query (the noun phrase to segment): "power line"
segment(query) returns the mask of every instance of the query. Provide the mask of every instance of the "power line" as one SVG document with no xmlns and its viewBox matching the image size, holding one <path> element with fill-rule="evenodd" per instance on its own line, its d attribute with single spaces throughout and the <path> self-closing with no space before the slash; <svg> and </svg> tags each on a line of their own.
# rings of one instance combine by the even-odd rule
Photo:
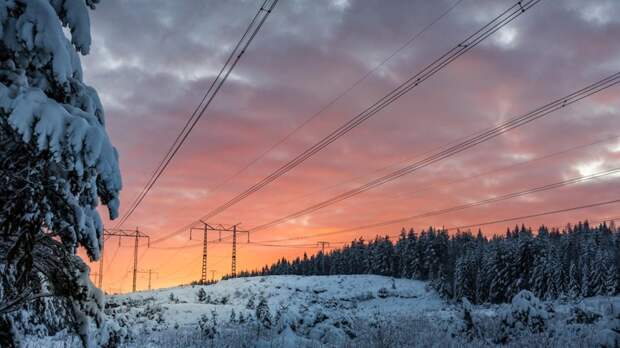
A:
<svg viewBox="0 0 620 348">
<path fill-rule="evenodd" d="M 572 207 L 554 210 L 508 218 L 477 223 L 476 224 L 462 225 L 448 228 L 442 227 L 442 230 L 448 231 L 465 230 L 475 227 L 479 227 L 501 223 L 530 219 L 531 218 L 557 214 L 562 213 L 609 205 L 620 203 L 620 199 L 615 199 L 613 200 L 593 203 Z M 591 223 L 602 223 L 620 220 L 620 216 L 615 218 L 609 218 L 589 222 Z M 338 244 L 345 245 L 351 243 L 351 241 L 341 241 L 339 242 L 331 242 L 331 244 Z M 396 238 L 400 236 L 402 232 L 398 234 L 386 235 L 387 238 Z M 272 244 L 269 246 L 280 247 L 289 247 L 286 245 L 278 245 Z"/>
<path fill-rule="evenodd" d="M 354 89 L 404 49 L 410 45 L 433 26 L 447 15 L 464 0 L 458 0 L 444 12 L 420 31 L 413 36 L 406 42 L 388 56 L 380 63 L 355 82 L 348 88 L 322 107 L 318 111 L 289 133 L 283 139 L 276 143 L 252 161 L 235 173 L 230 177 L 214 187 L 213 193 L 228 182 L 244 172 L 262 158 L 286 141 L 292 136 L 321 114 L 328 109 Z M 179 234 L 193 226 L 201 220 L 207 219 L 206 215 L 201 218 L 179 229 L 169 236 Z M 160 242 L 160 240 L 154 240 L 154 244 Z"/>
<path fill-rule="evenodd" d="M 441 227 L 441 230 L 450 231 L 467 230 L 476 227 L 520 220 L 524 220 L 530 218 L 543 216 L 578 210 L 608 205 L 616 203 L 620 203 L 620 199 L 616 200 L 590 204 L 574 207 L 566 208 L 538 213 L 514 217 L 491 221 L 476 223 L 478 224 L 473 224 L 450 227 L 449 228 Z M 584 220 L 591 224 L 599 224 L 620 220 L 620 216 L 615 218 L 608 218 L 590 221 L 591 220 Z M 384 236 L 391 239 L 400 237 L 403 232 L 396 234 L 392 234 Z M 333 244 L 348 244 L 352 241 L 343 241 L 341 242 L 330 242 Z M 561 227 L 556 226 L 555 228 L 560 229 Z M 356 239 L 362 238 L 360 236 Z"/>
<path fill-rule="evenodd" d="M 492 139 L 511 130 L 527 124 L 565 107 L 620 83 L 620 73 L 615 73 L 601 80 L 559 99 L 535 109 L 527 113 L 504 122 L 499 125 L 473 135 L 466 140 L 409 165 L 373 180 L 357 188 L 345 192 L 301 210 L 270 222 L 257 226 L 250 230 L 255 231 L 263 230 L 283 223 L 295 218 L 308 214 L 375 188 L 421 169 Z"/>
<path fill-rule="evenodd" d="M 436 183 L 421 187 L 419 187 L 408 193 L 410 195 L 418 194 L 423 192 L 432 190 L 433 187 L 438 186 L 446 186 L 464 182 L 515 168 L 536 162 L 550 159 L 555 157 L 564 155 L 577 150 L 581 150 L 589 147 L 602 144 L 620 138 L 620 136 L 614 135 L 563 149 L 537 157 L 522 161 L 512 164 L 480 173 L 442 183 Z M 151 247 L 152 249 L 171 250 L 181 250 L 195 248 L 202 246 L 202 243 L 191 245 L 186 244 L 173 247 Z M 268 246 L 261 243 L 252 242 L 251 244 L 259 246 Z M 217 241 L 219 240 L 215 238 L 209 241 L 209 243 Z M 306 245 L 299 245 L 299 247 L 306 247 Z M 222 238 L 222 240 L 226 240 L 227 238 Z M 315 246 L 313 244 L 309 246 Z"/>
<path fill-rule="evenodd" d="M 313 146 L 306 150 L 271 174 L 225 203 L 213 209 L 199 220 L 207 220 L 231 207 L 288 172 L 361 124 L 410 91 L 440 71 L 452 62 L 476 46 L 481 42 L 537 4 L 540 0 L 532 0 L 528 1 L 520 1 L 511 6 L 484 26 L 438 58 L 373 104 L 325 137 Z M 160 242 L 174 235 L 172 234 L 153 241 L 155 243 Z"/>
<path fill-rule="evenodd" d="M 468 225 L 464 225 L 453 227 L 447 229 L 448 231 L 453 230 L 460 230 L 475 227 L 479 227 L 489 225 L 526 219 L 543 216 L 556 214 L 573 211 L 590 208 L 620 203 L 620 199 L 616 199 L 614 200 L 606 201 L 595 203 L 588 204 L 579 206 L 548 211 L 544 212 L 503 219 L 484 222 L 476 224 Z"/>
<path fill-rule="evenodd" d="M 253 242 L 249 243 L 249 244 L 253 246 L 264 247 L 274 247 L 295 248 L 332 248 L 332 246 L 327 245 L 330 244 L 339 244 L 339 242 L 324 242 L 327 244 L 324 246 L 316 243 L 310 244 L 292 244 L 282 245 L 267 243 Z"/>
<path fill-rule="evenodd" d="M 620 199 L 615 199 L 613 200 L 593 203 L 572 207 L 554 210 L 508 218 L 477 223 L 476 224 L 462 225 L 448 228 L 442 227 L 443 230 L 447 231 L 466 230 L 475 227 L 479 227 L 501 223 L 527 219 L 532 218 L 574 211 L 620 203 Z M 620 216 L 615 218 L 609 218 L 592 221 L 589 223 L 602 223 L 620 220 Z M 351 241 L 339 241 L 337 242 L 329 242 L 332 244 L 336 244 L 345 245 L 351 243 Z M 290 247 L 290 245 L 264 244 L 275 247 Z M 386 235 L 389 238 L 396 238 L 400 236 L 402 232 L 398 234 Z M 316 246 L 316 244 L 306 244 L 304 247 Z M 262 244 L 254 242 L 251 244 Z M 283 242 L 288 240 L 279 240 Z"/>
<path fill-rule="evenodd" d="M 206 215 L 207 219 L 216 215 L 234 205 L 294 168 L 371 117 L 438 72 L 492 34 L 516 18 L 540 0 L 533 0 L 523 7 L 517 3 L 489 23 L 418 73 L 393 90 L 374 104 L 337 129 L 310 148 L 241 194 L 213 210 Z"/>
<path fill-rule="evenodd" d="M 115 228 L 119 228 L 130 217 L 152 188 L 186 140 L 189 135 L 227 79 L 234 68 L 237 64 L 276 5 L 279 0 L 264 0 L 260 8 L 255 15 L 244 33 L 228 57 L 225 63 L 196 108 L 177 137 L 141 192 L 136 198 L 127 211 L 115 226 Z"/>
<path fill-rule="evenodd" d="M 567 148 L 551 153 L 537 157 L 521 161 L 507 166 L 480 173 L 475 175 L 457 179 L 443 183 L 439 183 L 433 184 L 408 192 L 408 194 L 417 194 L 424 191 L 428 191 L 435 186 L 443 186 L 450 185 L 485 176 L 503 171 L 530 164 L 539 161 L 549 159 L 555 157 L 564 155 L 572 152 L 608 142 L 612 140 L 620 139 L 620 136 L 614 135 L 590 142 Z M 329 190 L 333 188 L 342 186 L 346 184 L 355 182 L 364 177 L 365 176 L 359 176 L 352 179 L 342 181 L 333 185 L 330 185 L 292 199 L 283 202 L 282 205 L 287 206 L 297 201 L 302 198 L 308 197 L 320 192 Z M 395 163 L 389 165 L 376 170 L 374 173 L 378 173 L 384 170 L 395 166 Z M 424 155 L 419 155 L 412 158 L 413 159 L 421 158 Z M 471 135 L 460 138 L 458 141 L 465 139 Z M 424 154 L 432 154 L 434 151 L 429 151 Z M 400 164 L 406 163 L 406 161 L 402 161 L 397 163 Z M 441 149 L 443 147 L 437 147 L 435 150 Z M 456 141 L 450 144 L 455 144 L 458 142 Z"/>
<path fill-rule="evenodd" d="M 214 187 L 211 191 L 213 193 L 233 180 L 243 173 L 278 147 L 290 139 L 293 135 L 297 133 L 315 119 L 347 95 L 376 72 L 394 57 L 410 45 L 446 16 L 464 0 L 457 0 L 437 17 L 410 38 L 385 58 L 378 64 L 368 71 L 342 92 L 325 104 L 317 111 L 288 133 L 282 138 L 230 176 L 225 179 Z"/>
<path fill-rule="evenodd" d="M 300 240 L 339 234 L 372 228 L 387 226 L 412 220 L 436 216 L 471 208 L 498 202 L 531 194 L 550 190 L 586 181 L 600 178 L 620 172 L 620 168 L 616 168 L 611 170 L 596 173 L 591 175 L 578 177 L 521 191 L 510 193 L 503 195 L 470 203 L 460 205 L 405 217 L 350 228 L 310 235 L 294 237 L 283 239 L 258 241 L 260 243 L 275 243 L 287 241 Z"/>
</svg>

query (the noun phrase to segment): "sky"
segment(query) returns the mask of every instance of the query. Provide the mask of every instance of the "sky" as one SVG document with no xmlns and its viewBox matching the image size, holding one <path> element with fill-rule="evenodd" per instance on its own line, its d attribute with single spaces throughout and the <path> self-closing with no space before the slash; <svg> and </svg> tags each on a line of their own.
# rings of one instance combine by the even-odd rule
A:
<svg viewBox="0 0 620 348">
<path fill-rule="evenodd" d="M 200 277 L 202 245 L 200 237 L 189 240 L 189 232 L 180 229 L 254 184 L 369 106 L 507 8 L 514 0 L 462 0 L 443 18 L 377 69 L 377 65 L 455 4 L 457 0 L 364 0 L 281 0 L 210 107 L 150 194 L 122 227 L 137 228 L 155 239 L 179 230 L 174 238 L 150 246 L 140 245 L 139 269 L 152 269 L 154 288 L 188 282 Z M 208 222 L 240 225 L 247 230 L 322 201 L 401 167 L 436 148 L 529 111 L 620 70 L 620 4 L 613 0 L 545 0 L 409 93 L 278 180 Z M 82 59 L 86 82 L 97 89 L 104 105 L 108 132 L 119 153 L 124 186 L 121 196 L 121 214 L 131 204 L 179 132 L 259 6 L 259 1 L 147 0 L 105 0 L 91 13 L 93 44 L 90 54 Z M 620 87 L 615 87 L 497 138 L 363 194 L 272 228 L 251 233 L 252 242 L 301 237 L 342 230 L 455 206 L 620 167 Z M 316 253 L 316 241 L 330 241 L 333 248 L 355 238 L 398 233 L 402 227 L 420 229 L 433 225 L 451 227 L 530 214 L 620 198 L 619 175 L 612 176 L 466 210 L 381 227 L 278 243 L 292 247 L 269 247 L 247 244 L 244 236 L 239 238 L 238 269 L 253 269 L 281 258 Z M 111 292 L 130 290 L 133 240 L 112 238 L 105 242 L 104 288 Z M 521 221 L 534 226 L 543 223 L 554 226 L 585 219 L 596 220 L 620 216 L 618 204 Z M 211 243 L 208 250 L 208 268 L 217 271 L 216 278 L 231 271 L 231 244 Z M 240 175 L 232 176 L 353 85 L 353 89 Z M 512 222 L 483 227 L 486 234 L 502 233 Z M 148 286 L 144 274 L 139 274 L 138 289 Z M 355 82 L 373 70 L 366 80 Z"/>
</svg>

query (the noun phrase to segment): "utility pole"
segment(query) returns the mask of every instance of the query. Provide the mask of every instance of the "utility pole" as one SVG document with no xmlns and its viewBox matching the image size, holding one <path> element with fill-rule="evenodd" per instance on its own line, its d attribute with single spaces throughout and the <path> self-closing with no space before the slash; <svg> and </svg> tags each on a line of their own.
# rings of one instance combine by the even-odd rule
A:
<svg viewBox="0 0 620 348">
<path fill-rule="evenodd" d="M 325 246 L 330 246 L 330 243 L 326 241 L 319 241 L 318 243 L 317 241 L 317 246 L 321 246 L 321 252 L 324 256 L 325 252 Z"/>
<path fill-rule="evenodd" d="M 99 263 L 99 268 L 98 277 L 97 281 L 99 289 L 103 289 L 103 285 L 102 281 L 103 277 L 104 255 L 104 249 L 106 237 L 107 236 L 104 229 L 104 235 L 102 236 L 101 253 Z"/>
<path fill-rule="evenodd" d="M 317 244 L 317 246 L 321 246 L 321 270 L 324 275 L 325 273 L 325 246 L 329 246 L 330 243 L 326 241 L 318 241 Z"/>
<path fill-rule="evenodd" d="M 151 284 L 152 276 L 154 273 L 157 277 L 158 276 L 158 272 L 153 272 L 152 269 L 147 269 L 149 270 L 137 270 L 136 273 L 144 274 L 148 274 L 148 290 L 150 290 L 152 289 Z"/>
<path fill-rule="evenodd" d="M 95 272 L 89 274 L 91 275 L 89 276 L 94 277 L 92 278 L 98 281 L 99 279 L 99 273 Z"/>
<path fill-rule="evenodd" d="M 247 241 L 249 244 L 249 231 L 238 229 L 239 223 L 229 226 L 221 225 L 223 224 L 212 225 L 201 220 L 204 228 L 198 228 L 194 227 L 190 228 L 190 241 L 192 238 L 192 230 L 203 230 L 203 251 L 201 275 L 201 283 L 207 283 L 207 248 L 208 232 L 217 232 L 219 236 L 218 242 L 221 242 L 222 238 L 222 232 L 227 233 L 232 233 L 232 248 L 231 269 L 231 273 L 234 278 L 236 275 L 236 266 L 237 256 L 236 252 L 237 238 L 237 233 L 247 233 Z"/>
<path fill-rule="evenodd" d="M 105 236 L 102 236 L 101 253 L 99 263 L 98 282 L 98 289 L 102 289 L 103 270 L 104 260 L 104 250 L 105 240 Z"/>
<path fill-rule="evenodd" d="M 214 277 L 217 272 L 216 270 L 209 270 L 211 274 L 211 279 L 212 283 L 214 281 Z"/>
<path fill-rule="evenodd" d="M 147 238 L 147 247 L 150 247 L 150 237 L 144 233 L 140 232 L 138 228 L 134 229 L 136 230 L 116 229 L 104 230 L 104 239 L 106 236 L 111 237 L 119 237 L 119 243 L 122 238 L 133 238 L 134 240 L 133 270 L 133 276 L 132 291 L 135 292 L 136 290 L 136 286 L 138 266 L 138 256 L 139 242 L 140 238 Z M 102 272 L 102 266 L 100 266 L 100 272 Z M 100 280 L 102 276 L 102 273 L 100 273 Z"/>
<path fill-rule="evenodd" d="M 150 291 L 152 289 L 151 285 L 152 271 L 153 270 L 149 269 L 148 274 L 148 290 Z"/>
</svg>

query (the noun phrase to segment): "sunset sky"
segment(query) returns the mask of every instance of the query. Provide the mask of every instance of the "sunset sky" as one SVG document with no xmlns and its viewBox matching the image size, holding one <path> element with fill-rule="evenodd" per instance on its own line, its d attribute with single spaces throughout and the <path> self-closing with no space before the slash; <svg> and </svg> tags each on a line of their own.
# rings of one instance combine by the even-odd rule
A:
<svg viewBox="0 0 620 348">
<path fill-rule="evenodd" d="M 457 0 L 347 0 L 281 0 L 208 110 L 156 186 L 123 227 L 138 228 L 155 239 L 182 228 L 266 176 L 366 108 L 515 2 L 511 0 L 464 0 L 437 23 L 296 134 L 232 181 L 224 182 L 348 88 L 454 4 Z M 420 86 L 274 183 L 208 222 L 227 224 L 242 222 L 243 229 L 255 227 L 329 198 L 403 166 L 428 151 L 532 110 L 620 70 L 620 3 L 614 0 L 545 0 Z M 97 89 L 104 105 L 110 137 L 119 151 L 124 187 L 121 197 L 121 214 L 138 194 L 188 118 L 258 8 L 259 1 L 147 0 L 104 0 L 92 13 L 93 49 L 83 60 L 86 82 Z M 339 230 L 441 209 L 543 185 L 620 166 L 620 85 L 547 117 L 403 178 L 312 214 L 250 236 L 256 242 Z M 287 242 L 292 248 L 245 245 L 241 236 L 237 269 L 251 269 L 281 258 L 316 252 L 316 247 L 298 247 L 326 240 L 337 246 L 354 238 L 398 233 L 403 226 L 419 230 L 430 225 L 453 227 L 620 198 L 619 175 L 445 215 L 377 228 Z M 168 241 L 140 249 L 140 268 L 158 273 L 152 284 L 160 288 L 200 278 L 201 242 L 183 232 Z M 129 291 L 131 284 L 132 241 L 114 238 L 106 242 L 104 288 L 110 291 Z M 620 216 L 619 204 L 526 220 L 525 224 L 561 224 L 582 219 L 595 220 Z M 208 266 L 220 275 L 230 272 L 230 244 L 210 244 Z M 446 183 L 590 143 L 599 143 L 560 155 L 453 184 Z M 512 222 L 483 228 L 488 235 L 504 231 Z M 138 288 L 146 288 L 146 279 L 141 275 Z"/>
</svg>

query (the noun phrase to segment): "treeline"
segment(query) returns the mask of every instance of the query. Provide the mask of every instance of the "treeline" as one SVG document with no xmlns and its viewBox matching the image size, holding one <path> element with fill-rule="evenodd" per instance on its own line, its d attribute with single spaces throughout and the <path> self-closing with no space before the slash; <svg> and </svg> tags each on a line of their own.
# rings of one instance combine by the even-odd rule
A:
<svg viewBox="0 0 620 348">
<path fill-rule="evenodd" d="M 530 290 L 540 298 L 551 299 L 566 297 L 572 298 L 620 294 L 620 231 L 613 225 L 602 224 L 595 227 L 581 222 L 573 226 L 569 225 L 561 230 L 541 226 L 536 233 L 522 225 L 507 230 L 504 236 L 495 236 L 488 240 L 479 229 L 477 234 L 459 231 L 449 236 L 447 230 L 430 228 L 419 232 L 403 229 L 398 240 L 394 243 L 387 237 L 378 237 L 371 241 L 355 240 L 342 248 L 323 254 L 299 257 L 291 261 L 284 258 L 260 270 L 239 273 L 238 277 L 269 275 L 327 275 L 372 274 L 428 281 L 444 297 L 454 299 L 468 298 L 472 303 L 498 303 L 507 302 L 522 289 Z"/>
</svg>

